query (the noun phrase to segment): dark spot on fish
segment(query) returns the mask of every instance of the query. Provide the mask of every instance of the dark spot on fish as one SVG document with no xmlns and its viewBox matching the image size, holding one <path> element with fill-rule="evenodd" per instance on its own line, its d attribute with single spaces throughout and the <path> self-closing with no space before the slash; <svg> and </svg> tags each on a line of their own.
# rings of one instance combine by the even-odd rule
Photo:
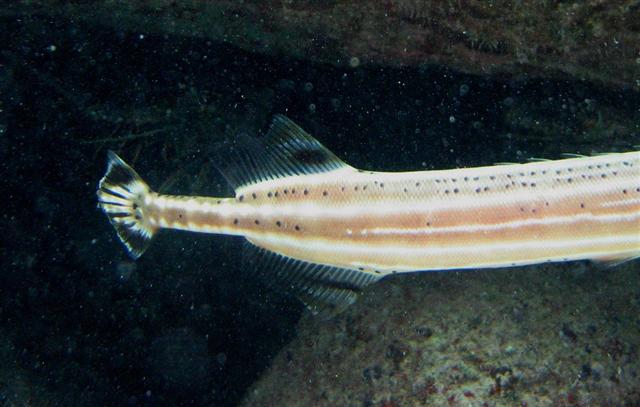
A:
<svg viewBox="0 0 640 407">
<path fill-rule="evenodd" d="M 133 203 L 132 208 L 133 206 L 134 211 L 135 210 L 138 208 L 138 204 L 137 203 Z"/>
<path fill-rule="evenodd" d="M 421 183 L 420 185 L 420 182 L 416 182 L 415 185 L 416 187 L 420 187 Z"/>
<path fill-rule="evenodd" d="M 581 208 L 585 208 L 585 204 L 583 203 L 581 203 L 580 206 Z"/>
<path fill-rule="evenodd" d="M 480 188 L 476 188 L 475 191 L 476 193 L 480 193 L 481 191 L 481 189 Z"/>
<path fill-rule="evenodd" d="M 244 195 L 240 195 L 238 198 L 238 199 L 241 203 L 244 199 Z"/>
<path fill-rule="evenodd" d="M 380 188 L 384 188 L 384 183 L 381 182 L 379 185 L 380 185 Z"/>
<path fill-rule="evenodd" d="M 533 182 L 529 185 L 532 187 L 536 187 L 536 183 Z"/>
<path fill-rule="evenodd" d="M 358 267 L 359 272 L 360 271 L 364 271 L 364 267 Z"/>
<path fill-rule="evenodd" d="M 261 224 L 260 223 L 258 219 L 257 219 L 253 221 L 255 222 L 254 223 L 257 225 Z"/>
<path fill-rule="evenodd" d="M 275 191 L 274 193 L 274 197 L 278 197 L 279 194 L 278 191 Z"/>
<path fill-rule="evenodd" d="M 267 196 L 270 198 L 273 196 L 272 192 L 268 192 Z"/>
<path fill-rule="evenodd" d="M 282 224 L 281 221 L 276 221 L 276 225 L 279 227 L 281 227 Z"/>
<path fill-rule="evenodd" d="M 488 178 L 490 178 L 490 180 L 495 180 L 496 177 L 492 175 Z"/>
<path fill-rule="evenodd" d="M 367 188 L 367 185 L 365 185 L 361 188 L 364 190 L 368 189 Z"/>
<path fill-rule="evenodd" d="M 354 191 L 358 191 L 359 187 L 357 186 L 355 186 L 354 189 Z"/>
<path fill-rule="evenodd" d="M 135 215 L 135 219 L 137 220 L 141 220 L 141 216 L 139 215 Z"/>
<path fill-rule="evenodd" d="M 323 191 L 322 195 L 325 196 L 329 195 L 327 194 L 329 193 L 325 190 L 326 191 Z"/>
<path fill-rule="evenodd" d="M 236 217 L 236 219 L 234 219 L 233 224 L 236 225 L 240 222 L 239 221 Z"/>
<path fill-rule="evenodd" d="M 460 192 L 459 191 L 459 189 L 458 188 L 454 188 L 453 192 L 456 193 Z"/>
<path fill-rule="evenodd" d="M 294 187 L 291 191 L 292 194 L 295 194 L 296 193 L 296 189 Z"/>
<path fill-rule="evenodd" d="M 407 188 L 403 188 L 403 192 L 407 193 L 408 192 Z"/>
<path fill-rule="evenodd" d="M 606 174 L 602 173 L 604 174 L 601 174 L 601 178 L 606 178 Z"/>
<path fill-rule="evenodd" d="M 622 190 L 623 194 L 627 194 L 627 189 L 624 189 Z"/>
<path fill-rule="evenodd" d="M 221 200 L 217 200 L 217 204 L 221 204 L 222 201 Z"/>
<path fill-rule="evenodd" d="M 568 178 L 567 181 L 568 183 L 572 183 L 573 181 L 573 179 L 572 178 Z"/>
<path fill-rule="evenodd" d="M 289 190 L 288 189 L 284 189 L 284 191 L 283 191 L 285 195 L 289 193 Z"/>
<path fill-rule="evenodd" d="M 446 193 L 444 194 L 449 194 L 450 191 L 447 189 L 446 188 L 444 192 Z"/>
<path fill-rule="evenodd" d="M 484 191 L 488 191 L 489 189 L 488 185 L 487 187 L 486 185 L 483 189 Z"/>
<path fill-rule="evenodd" d="M 182 219 L 183 215 L 180 213 L 179 215 L 178 213 L 178 218 L 181 219 Z"/>
<path fill-rule="evenodd" d="M 255 200 L 257 197 L 256 193 L 252 193 L 252 198 Z"/>
<path fill-rule="evenodd" d="M 466 176 L 462 179 L 466 182 L 469 180 L 469 177 Z"/>
<path fill-rule="evenodd" d="M 300 226 L 299 225 L 295 225 L 294 228 L 297 232 L 298 231 L 300 230 Z"/>
<path fill-rule="evenodd" d="M 304 189 L 303 192 L 304 195 L 308 195 L 309 191 L 306 189 Z"/>
<path fill-rule="evenodd" d="M 549 206 L 550 205 L 549 202 L 545 202 L 545 206 Z"/>
</svg>

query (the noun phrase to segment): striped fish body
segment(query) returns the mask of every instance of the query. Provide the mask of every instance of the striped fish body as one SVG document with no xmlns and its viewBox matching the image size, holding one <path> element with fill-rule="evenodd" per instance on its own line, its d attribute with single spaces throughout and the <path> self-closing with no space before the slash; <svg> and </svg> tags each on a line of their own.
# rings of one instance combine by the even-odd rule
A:
<svg viewBox="0 0 640 407">
<path fill-rule="evenodd" d="M 402 272 L 512 266 L 579 259 L 626 260 L 640 256 L 640 152 L 625 153 L 518 164 L 447 170 L 393 173 L 361 171 L 345 164 L 287 119 L 278 116 L 264 142 L 219 158 L 222 172 L 237 189 L 234 198 L 177 197 L 157 194 L 151 191 L 127 165 L 114 155 L 109 170 L 135 174 L 124 183 L 105 177 L 98 192 L 101 205 L 119 231 L 120 236 L 134 254 L 140 255 L 153 234 L 161 228 L 245 236 L 249 242 L 304 270 L 336 277 L 348 271 L 349 280 L 365 284 L 391 273 Z M 142 198 L 131 211 L 125 211 L 133 193 Z M 337 289 L 353 289 L 342 284 Z"/>
</svg>

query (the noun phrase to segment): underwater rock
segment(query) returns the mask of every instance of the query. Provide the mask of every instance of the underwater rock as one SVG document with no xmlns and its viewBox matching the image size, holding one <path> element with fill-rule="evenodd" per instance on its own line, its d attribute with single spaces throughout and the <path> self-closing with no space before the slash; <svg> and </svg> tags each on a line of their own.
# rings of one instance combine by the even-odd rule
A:
<svg viewBox="0 0 640 407">
<path fill-rule="evenodd" d="M 472 272 L 428 273 L 392 277 L 374 286 L 354 305 L 333 320 L 323 321 L 309 316 L 301 321 L 297 338 L 276 357 L 272 365 L 247 394 L 242 406 L 431 405 L 530 405 L 637 405 L 640 401 L 640 361 L 637 356 L 640 345 L 640 304 L 633 300 L 637 294 L 637 263 L 630 262 L 614 269 L 595 267 L 585 262 L 587 271 L 581 274 L 570 272 L 581 263 Z M 513 309 L 523 309 L 521 318 L 513 318 Z"/>
<path fill-rule="evenodd" d="M 206 38 L 232 44 L 243 49 L 273 55 L 282 55 L 353 68 L 365 64 L 396 66 L 446 65 L 466 73 L 572 78 L 640 89 L 640 58 L 637 51 L 640 46 L 640 6 L 633 0 L 566 2 L 525 2 L 468 0 L 455 2 L 411 0 L 365 1 L 317 1 L 297 0 L 176 2 L 171 0 L 152 0 L 136 2 L 106 2 L 95 0 L 76 2 L 61 2 L 57 0 L 21 0 L 3 9 L 3 15 L 34 13 L 63 16 L 109 26 L 117 30 Z"/>
</svg>

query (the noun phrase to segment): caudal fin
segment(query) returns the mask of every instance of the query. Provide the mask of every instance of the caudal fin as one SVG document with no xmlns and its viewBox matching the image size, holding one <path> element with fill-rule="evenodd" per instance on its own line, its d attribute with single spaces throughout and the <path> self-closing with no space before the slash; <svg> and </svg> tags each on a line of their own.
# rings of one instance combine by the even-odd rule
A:
<svg viewBox="0 0 640 407">
<path fill-rule="evenodd" d="M 134 170 L 113 152 L 108 151 L 108 165 L 106 173 L 99 183 L 97 194 L 98 200 L 98 207 L 103 210 L 116 230 L 119 238 L 127 248 L 129 254 L 135 259 L 141 256 L 149 245 L 153 236 L 157 229 L 149 224 L 146 199 L 152 192 L 148 186 Z"/>
</svg>

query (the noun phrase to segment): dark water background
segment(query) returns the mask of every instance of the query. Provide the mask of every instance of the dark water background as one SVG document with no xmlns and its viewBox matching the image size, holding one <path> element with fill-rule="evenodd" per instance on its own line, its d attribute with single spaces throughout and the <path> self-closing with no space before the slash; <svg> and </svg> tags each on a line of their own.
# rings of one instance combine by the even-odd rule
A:
<svg viewBox="0 0 640 407">
<path fill-rule="evenodd" d="M 408 170 L 518 162 L 530 157 L 557 158 L 560 152 L 584 153 L 630 150 L 638 141 L 638 94 L 574 81 L 476 77 L 433 67 L 396 69 L 375 67 L 343 69 L 279 57 L 253 54 L 203 40 L 114 31 L 43 18 L 0 21 L 0 151 L 2 178 L 0 305 L 0 406 L 30 399 L 34 405 L 149 405 L 234 406 L 276 353 L 295 335 L 295 325 L 304 309 L 295 301 L 243 276 L 240 238 L 163 232 L 137 263 L 129 261 L 106 218 L 96 209 L 95 187 L 105 168 L 106 151 L 113 148 L 135 167 L 151 186 L 167 193 L 228 196 L 231 192 L 208 158 L 216 143 L 243 132 L 254 136 L 265 130 L 273 113 L 286 114 L 353 166 L 381 170 Z M 608 126 L 609 117 L 616 117 L 617 127 Z"/>
</svg>

